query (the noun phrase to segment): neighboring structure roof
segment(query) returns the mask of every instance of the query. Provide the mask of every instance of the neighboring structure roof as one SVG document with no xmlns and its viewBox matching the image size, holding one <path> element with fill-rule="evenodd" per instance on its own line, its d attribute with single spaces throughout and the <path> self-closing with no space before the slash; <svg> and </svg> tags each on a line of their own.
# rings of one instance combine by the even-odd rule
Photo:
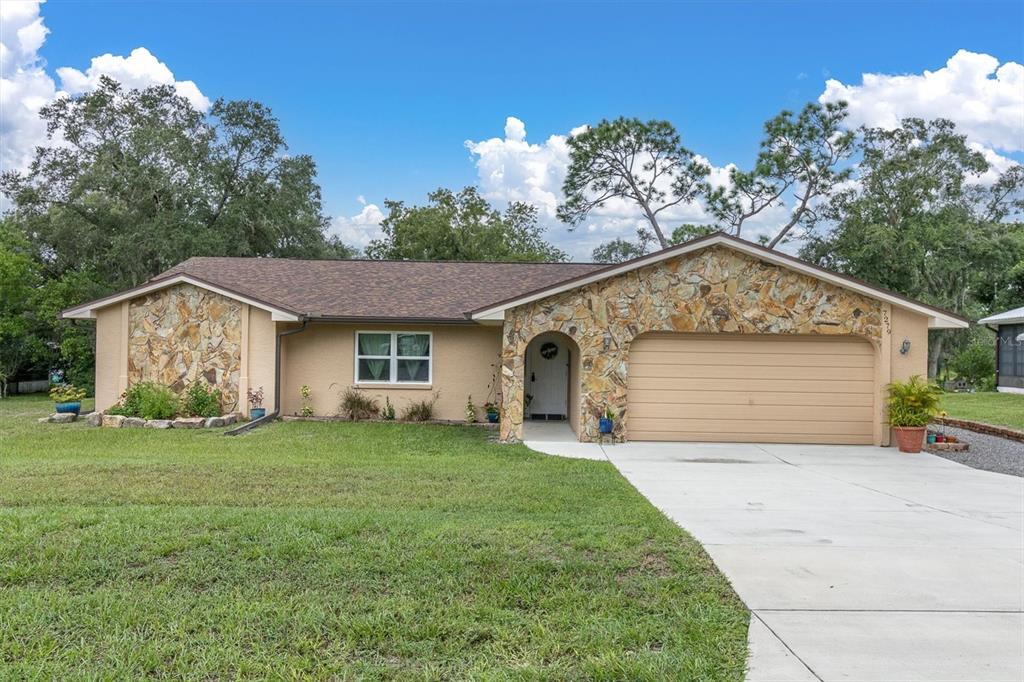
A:
<svg viewBox="0 0 1024 682">
<path fill-rule="evenodd" d="M 298 260 L 265 258 L 195 257 L 177 265 L 138 287 L 67 310 L 64 317 L 94 317 L 96 309 L 176 283 L 185 282 L 212 289 L 270 311 L 276 320 L 294 320 L 303 317 L 348 320 L 468 321 L 466 311 L 600 269 L 603 265 L 588 263 L 511 263 L 348 260 Z"/>
<path fill-rule="evenodd" d="M 1013 309 L 984 318 L 979 320 L 979 324 L 994 325 L 1009 324 L 1024 323 L 1024 306 Z"/>
<path fill-rule="evenodd" d="M 848 276 L 825 269 L 784 253 L 758 245 L 740 238 L 718 232 L 707 236 L 696 239 L 624 262 L 602 267 L 570 279 L 547 286 L 537 288 L 530 292 L 520 295 L 515 294 L 495 304 L 482 306 L 472 311 L 472 318 L 481 321 L 500 319 L 507 309 L 614 276 L 684 254 L 717 245 L 723 245 L 762 260 L 768 261 L 889 303 L 895 306 L 928 316 L 930 328 L 965 328 L 970 325 L 967 319 L 952 312 L 917 301 Z"/>
</svg>

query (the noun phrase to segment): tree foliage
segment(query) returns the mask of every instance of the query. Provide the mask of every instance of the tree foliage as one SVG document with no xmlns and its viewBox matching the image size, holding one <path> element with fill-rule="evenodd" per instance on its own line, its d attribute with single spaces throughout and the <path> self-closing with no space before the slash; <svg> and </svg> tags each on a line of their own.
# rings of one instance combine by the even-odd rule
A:
<svg viewBox="0 0 1024 682">
<path fill-rule="evenodd" d="M 703 181 L 710 171 L 708 166 L 700 162 L 681 143 L 680 137 L 670 122 L 619 117 L 613 121 L 603 120 L 596 126 L 568 139 L 570 163 L 563 185 L 564 203 L 558 207 L 557 216 L 572 228 L 577 226 L 594 210 L 617 198 L 635 204 L 641 209 L 662 249 L 671 243 L 659 223 L 659 214 L 673 206 L 692 201 L 704 191 Z"/>
<path fill-rule="evenodd" d="M 428 204 L 423 206 L 408 206 L 400 201 L 385 201 L 388 214 L 381 224 L 382 237 L 371 242 L 366 249 L 366 255 L 372 259 L 412 260 L 554 262 L 567 260 L 567 255 L 544 240 L 542 227 L 537 224 L 537 209 L 529 204 L 513 201 L 503 213 L 494 208 L 471 186 L 456 193 L 442 187 L 428 195 Z"/>
<path fill-rule="evenodd" d="M 5 216 L 4 260 L 8 265 L 30 261 L 28 281 L 37 278 L 27 307 L 31 323 L 21 352 L 4 345 L 4 357 L 21 356 L 14 371 L 66 364 L 71 379 L 80 384 L 92 383 L 92 326 L 57 320 L 59 310 L 139 283 L 194 255 L 316 257 L 346 257 L 350 252 L 340 243 L 325 237 L 326 224 L 312 159 L 304 155 L 289 156 L 278 123 L 268 108 L 255 101 L 216 101 L 208 115 L 198 111 L 169 85 L 131 91 L 105 76 L 96 90 L 78 97 L 61 97 L 40 110 L 52 144 L 38 148 L 27 172 L 7 172 L 0 176 L 0 189 L 12 204 Z M 2 325 L 14 324 L 5 302 Z"/>
<path fill-rule="evenodd" d="M 793 205 L 788 219 L 766 244 L 771 249 L 784 240 L 798 224 L 811 229 L 820 218 L 818 203 L 829 196 L 838 185 L 850 177 L 852 169 L 839 167 L 855 150 L 855 132 L 842 129 L 842 124 L 848 113 L 846 102 L 824 104 L 808 103 L 798 115 L 786 110 L 765 123 L 765 136 L 760 145 L 760 152 L 751 171 L 742 171 L 733 167 L 730 173 L 730 186 L 707 191 L 708 209 L 725 228 L 740 236 L 745 222 L 769 208 L 782 203 L 792 194 Z"/>
<path fill-rule="evenodd" d="M 1024 185 L 1024 169 L 1014 165 L 993 184 L 985 186 L 978 177 L 991 169 L 981 153 L 972 150 L 950 121 L 907 119 L 896 130 L 874 129 L 864 130 L 857 184 L 835 195 L 826 209 L 833 226 L 823 233 L 813 233 L 801 253 L 805 259 L 974 318 L 987 311 L 982 301 L 994 298 L 990 287 L 1009 286 L 1001 273 L 1009 273 L 1024 257 L 1024 233 L 1020 222 L 1006 222 L 1006 218 L 1024 209 L 1020 196 Z M 930 345 L 930 373 L 934 375 L 952 337 L 947 333 L 934 333 Z"/>
</svg>

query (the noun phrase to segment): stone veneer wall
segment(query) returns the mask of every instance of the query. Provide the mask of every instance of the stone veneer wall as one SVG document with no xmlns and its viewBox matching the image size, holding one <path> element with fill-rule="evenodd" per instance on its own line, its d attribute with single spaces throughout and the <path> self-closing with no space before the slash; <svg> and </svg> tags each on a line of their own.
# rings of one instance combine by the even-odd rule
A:
<svg viewBox="0 0 1024 682">
<path fill-rule="evenodd" d="M 519 441 L 522 437 L 525 351 L 531 339 L 544 331 L 561 331 L 575 340 L 581 352 L 579 440 L 590 441 L 599 438 L 598 419 L 609 406 L 616 415 L 616 439 L 625 439 L 628 427 L 627 401 L 629 344 L 635 337 L 649 330 L 708 333 L 859 335 L 871 341 L 877 350 L 882 336 L 883 312 L 881 302 L 806 275 L 756 259 L 720 245 L 645 267 L 506 311 L 503 334 L 501 439 Z"/>
<path fill-rule="evenodd" d="M 128 328 L 128 385 L 143 381 L 151 381 L 166 385 L 179 392 L 192 382 L 201 379 L 222 391 L 224 412 L 231 411 L 238 406 L 242 337 L 242 304 L 219 294 L 188 284 L 179 284 L 130 301 Z"/>
</svg>

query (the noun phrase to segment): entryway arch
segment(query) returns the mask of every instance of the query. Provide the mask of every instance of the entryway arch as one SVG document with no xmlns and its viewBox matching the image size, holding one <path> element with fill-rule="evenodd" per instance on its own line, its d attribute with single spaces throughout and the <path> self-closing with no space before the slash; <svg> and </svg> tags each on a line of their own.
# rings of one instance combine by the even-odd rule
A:
<svg viewBox="0 0 1024 682">
<path fill-rule="evenodd" d="M 562 332 L 548 331 L 536 335 L 527 345 L 524 355 L 524 377 L 523 410 L 524 419 L 530 421 L 567 421 L 574 433 L 578 432 L 580 406 L 579 402 L 580 360 L 579 347 L 572 338 Z"/>
</svg>

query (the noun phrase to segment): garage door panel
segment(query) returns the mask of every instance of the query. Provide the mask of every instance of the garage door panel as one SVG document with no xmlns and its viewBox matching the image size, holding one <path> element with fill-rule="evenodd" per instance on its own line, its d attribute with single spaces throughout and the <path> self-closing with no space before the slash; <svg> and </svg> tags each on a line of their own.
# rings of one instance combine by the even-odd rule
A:
<svg viewBox="0 0 1024 682">
<path fill-rule="evenodd" d="M 730 353 L 728 364 L 735 366 L 768 366 L 773 365 L 784 366 L 793 365 L 796 356 L 801 367 L 816 367 L 871 368 L 875 365 L 873 355 L 839 353 L 831 354 L 803 354 L 795 355 L 791 353 L 766 353 L 752 354 Z M 694 365 L 717 366 L 722 365 L 722 354 L 708 353 L 696 353 L 684 351 L 648 351 L 645 344 L 640 350 L 630 351 L 630 366 L 636 366 L 654 364 Z"/>
<path fill-rule="evenodd" d="M 687 341 L 685 347 L 680 346 L 677 333 L 644 334 L 639 340 L 644 351 L 706 353 L 718 355 L 724 353 L 751 354 L 792 353 L 833 355 L 838 352 L 844 354 L 874 356 L 874 351 L 869 343 L 860 341 L 850 343 L 846 337 L 822 336 L 786 336 L 770 337 L 766 335 L 757 335 L 749 336 L 725 334 L 717 335 L 695 335 Z M 756 346 L 744 343 L 738 344 L 729 343 L 737 340 L 744 342 L 752 338 L 758 338 Z M 838 348 L 831 341 L 840 340 L 842 347 Z"/>
<path fill-rule="evenodd" d="M 743 432 L 765 434 L 812 434 L 840 436 L 845 435 L 871 435 L 873 431 L 871 422 L 846 421 L 782 420 L 778 419 L 742 420 L 743 429 L 737 429 L 737 419 L 677 418 L 631 417 L 629 422 L 631 433 L 635 430 L 640 433 L 676 431 L 681 433 L 694 432 Z"/>
<path fill-rule="evenodd" d="M 645 417 L 671 419 L 707 419 L 755 421 L 776 419 L 780 420 L 823 421 L 871 421 L 873 407 L 820 406 L 802 405 L 803 406 L 732 404 L 689 404 L 684 406 L 659 402 L 649 403 L 635 402 L 631 405 Z"/>
<path fill-rule="evenodd" d="M 772 434 L 748 432 L 722 432 L 718 431 L 696 432 L 682 432 L 668 431 L 666 432 L 648 432 L 633 438 L 634 440 L 653 441 L 717 442 L 779 443 L 792 444 L 810 444 L 835 443 L 853 445 L 871 445 L 874 441 L 873 435 L 846 435 L 824 440 L 820 434 Z"/>
<path fill-rule="evenodd" d="M 822 443 L 872 443 L 874 436 L 875 403 L 874 350 L 869 343 L 848 337 L 783 337 L 763 335 L 694 335 L 665 333 L 637 338 L 630 349 L 628 404 L 628 436 L 635 440 L 669 440 Z"/>
<path fill-rule="evenodd" d="M 713 390 L 716 386 L 704 390 L 690 389 L 640 389 L 630 383 L 630 402 L 635 404 L 660 403 L 684 406 L 708 404 L 713 405 L 758 404 L 792 406 L 873 407 L 873 395 L 869 392 L 817 392 L 796 390 L 784 392 L 776 391 L 729 391 Z"/>
<path fill-rule="evenodd" d="M 816 380 L 788 380 L 784 382 L 768 379 L 724 379 L 710 378 L 681 380 L 677 378 L 659 376 L 651 377 L 640 377 L 630 376 L 629 383 L 630 392 L 635 388 L 649 389 L 676 390 L 682 388 L 693 390 L 753 391 L 818 392 L 859 393 L 873 394 L 874 381 L 834 381 L 822 379 Z"/>
<path fill-rule="evenodd" d="M 863 379 L 866 372 L 869 376 L 873 370 L 862 368 L 830 367 L 804 367 L 796 365 L 743 366 L 728 364 L 708 365 L 642 364 L 634 365 L 631 361 L 630 368 L 631 374 L 638 377 L 753 379 L 771 379 L 780 381 L 793 379 L 804 380 L 852 380 Z"/>
</svg>

